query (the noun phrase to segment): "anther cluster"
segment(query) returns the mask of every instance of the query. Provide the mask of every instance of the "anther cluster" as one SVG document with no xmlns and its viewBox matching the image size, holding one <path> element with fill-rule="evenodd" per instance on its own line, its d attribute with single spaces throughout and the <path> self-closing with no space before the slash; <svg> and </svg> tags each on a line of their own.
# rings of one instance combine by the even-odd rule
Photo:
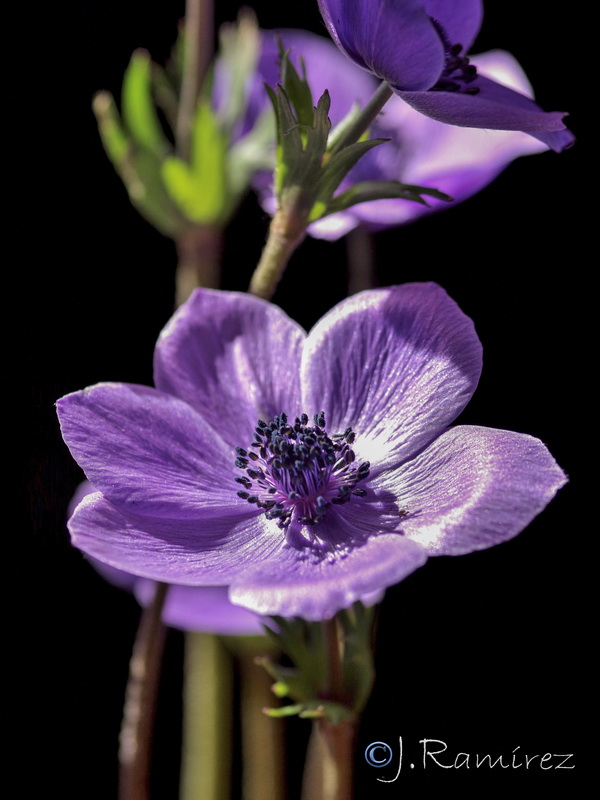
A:
<svg viewBox="0 0 600 800">
<path fill-rule="evenodd" d="M 443 26 L 435 18 L 430 18 L 443 43 L 445 52 L 445 65 L 439 80 L 431 90 L 435 91 L 458 92 L 474 95 L 479 93 L 479 88 L 462 85 L 472 83 L 477 77 L 477 69 L 475 65 L 470 64 L 469 59 L 466 55 L 460 55 L 463 49 L 463 45 L 451 43 Z"/>
<path fill-rule="evenodd" d="M 255 432 L 255 438 L 247 450 L 237 446 L 235 466 L 244 471 L 244 475 L 234 479 L 245 488 L 237 492 L 240 497 L 264 510 L 267 518 L 277 520 L 278 527 L 285 529 L 294 518 L 299 524 L 316 525 L 321 521 L 331 506 L 347 503 L 353 496 L 361 497 L 367 494 L 365 489 L 355 488 L 357 483 L 369 476 L 370 462 L 357 463 L 351 446 L 355 439 L 355 434 L 351 428 L 330 437 L 326 434 L 325 412 L 313 415 L 314 426 L 309 426 L 309 418 L 306 414 L 296 417 L 293 424 L 289 423 L 286 414 L 282 412 L 269 423 L 259 420 Z"/>
</svg>

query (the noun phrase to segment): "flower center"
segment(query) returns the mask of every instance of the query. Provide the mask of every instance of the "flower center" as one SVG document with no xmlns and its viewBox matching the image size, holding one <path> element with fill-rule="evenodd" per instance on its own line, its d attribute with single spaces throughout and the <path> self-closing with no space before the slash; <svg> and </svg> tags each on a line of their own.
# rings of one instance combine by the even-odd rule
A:
<svg viewBox="0 0 600 800">
<path fill-rule="evenodd" d="M 460 55 L 464 47 L 460 44 L 452 44 L 449 39 L 443 26 L 436 19 L 429 17 L 442 41 L 445 52 L 445 65 L 438 81 L 429 91 L 459 92 L 474 95 L 479 93 L 479 88 L 466 86 L 477 78 L 477 67 L 469 63 L 469 58 L 465 55 Z"/>
<path fill-rule="evenodd" d="M 262 509 L 268 519 L 276 519 L 279 527 L 285 530 L 293 520 L 301 524 L 316 525 L 323 519 L 331 505 L 347 503 L 353 496 L 363 497 L 367 493 L 365 489 L 355 488 L 357 483 L 369 476 L 370 462 L 357 463 L 351 446 L 356 436 L 351 428 L 330 437 L 327 433 L 324 412 L 313 415 L 314 426 L 309 426 L 309 418 L 305 413 L 296 418 L 293 425 L 289 422 L 286 414 L 282 412 L 269 423 L 259 420 L 255 432 L 255 439 L 247 449 L 237 447 L 235 465 L 245 473 L 235 481 L 245 488 L 237 492 L 240 497 Z"/>
</svg>

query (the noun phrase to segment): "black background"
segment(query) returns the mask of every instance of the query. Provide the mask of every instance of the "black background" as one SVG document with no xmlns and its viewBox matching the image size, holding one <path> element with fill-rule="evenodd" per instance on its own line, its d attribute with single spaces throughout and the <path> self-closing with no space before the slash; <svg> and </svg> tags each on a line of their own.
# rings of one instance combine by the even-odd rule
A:
<svg viewBox="0 0 600 800">
<path fill-rule="evenodd" d="M 552 504 L 519 538 L 492 550 L 455 559 L 434 559 L 389 593 L 382 611 L 377 655 L 378 683 L 363 720 L 356 758 L 357 798 L 436 797 L 443 791 L 471 798 L 563 792 L 577 797 L 593 753 L 582 727 L 593 695 L 589 658 L 594 494 L 583 491 L 592 426 L 590 377 L 594 371 L 587 327 L 592 300 L 585 246 L 587 201 L 580 191 L 585 182 L 586 137 L 576 88 L 585 68 L 579 61 L 577 20 L 547 13 L 547 3 L 488 2 L 484 26 L 474 51 L 503 46 L 520 58 L 545 109 L 569 109 L 578 144 L 561 155 L 547 153 L 516 161 L 486 190 L 460 206 L 410 226 L 380 234 L 376 241 L 380 285 L 422 280 L 437 280 L 474 320 L 484 347 L 484 372 L 478 391 L 459 421 L 527 432 L 543 439 L 571 479 Z M 117 734 L 129 655 L 138 617 L 136 601 L 101 580 L 70 545 L 65 527 L 66 505 L 81 476 L 60 438 L 52 404 L 59 396 L 105 379 L 150 384 L 154 340 L 173 310 L 174 247 L 137 216 L 101 148 L 90 107 L 93 92 L 103 87 L 117 95 L 130 52 L 143 45 L 159 61 L 166 59 L 184 4 L 141 0 L 86 0 L 36 15 L 24 66 L 17 121 L 25 175 L 14 201 L 17 248 L 14 269 L 24 280 L 14 297 L 25 339 L 10 397 L 12 412 L 25 411 L 19 452 L 25 453 L 27 523 L 5 532 L 18 551 L 10 560 L 8 620 L 16 623 L 18 717 L 14 735 L 22 769 L 17 797 L 39 797 L 52 786 L 62 797 L 109 800 L 115 796 Z M 345 241 L 332 244 L 307 240 L 294 257 L 274 301 L 308 327 L 345 294 Z M 181 633 L 171 632 L 167 651 L 155 763 L 155 798 L 175 798 L 179 741 Z M 437 738 L 448 744 L 447 764 L 459 753 L 573 753 L 575 770 L 444 770 L 431 763 L 423 771 L 418 741 Z M 230 230 L 224 260 L 225 288 L 245 290 L 269 222 L 250 196 Z M 324 32 L 315 2 L 275 7 L 264 1 L 255 4 L 262 27 L 305 27 Z M 405 769 L 397 783 L 381 784 L 376 777 L 393 777 L 393 767 L 378 771 L 367 766 L 362 755 L 367 744 L 381 739 L 396 748 L 399 735 L 404 738 Z M 292 722 L 290 743 L 298 759 L 308 722 Z M 235 18 L 237 4 L 218 2 L 218 22 Z M 291 772 L 289 800 L 298 798 L 298 774 Z"/>
</svg>

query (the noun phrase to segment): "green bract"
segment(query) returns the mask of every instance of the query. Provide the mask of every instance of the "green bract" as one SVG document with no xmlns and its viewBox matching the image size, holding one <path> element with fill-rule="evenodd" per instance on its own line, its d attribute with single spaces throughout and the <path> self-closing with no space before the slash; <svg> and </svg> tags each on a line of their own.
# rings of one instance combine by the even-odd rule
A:
<svg viewBox="0 0 600 800">
<path fill-rule="evenodd" d="M 328 115 L 330 104 L 329 93 L 325 90 L 314 107 L 312 94 L 302 65 L 302 76 L 298 73 L 289 59 L 289 53 L 282 50 L 281 81 L 274 90 L 268 89 L 276 117 L 276 157 L 275 190 L 278 208 L 286 218 L 295 218 L 299 228 L 328 215 L 365 201 L 394 197 L 425 203 L 422 194 L 432 195 L 440 199 L 449 200 L 448 196 L 436 190 L 394 181 L 360 183 L 334 196 L 348 174 L 366 153 L 388 140 L 381 138 L 367 139 L 368 120 L 361 126 L 361 108 L 354 108 L 333 131 Z"/>
</svg>

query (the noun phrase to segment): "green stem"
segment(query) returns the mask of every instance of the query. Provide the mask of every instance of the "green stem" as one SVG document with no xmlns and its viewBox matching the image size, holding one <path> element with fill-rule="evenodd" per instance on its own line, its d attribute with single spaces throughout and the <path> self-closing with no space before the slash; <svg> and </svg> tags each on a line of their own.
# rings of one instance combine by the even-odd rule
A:
<svg viewBox="0 0 600 800">
<path fill-rule="evenodd" d="M 284 775 L 285 750 L 284 743 L 284 721 L 270 718 L 263 713 L 264 708 L 273 705 L 273 696 L 271 689 L 272 679 L 261 665 L 257 664 L 252 653 L 245 652 L 240 655 L 241 724 L 242 732 L 243 784 L 243 800 L 285 800 Z"/>
<path fill-rule="evenodd" d="M 252 294 L 268 300 L 272 297 L 292 254 L 304 239 L 306 227 L 306 216 L 301 214 L 295 215 L 295 207 L 291 204 L 285 212 L 281 208 L 276 212 L 271 222 L 267 242 L 253 276 L 248 291 Z"/>
<path fill-rule="evenodd" d="M 386 82 L 382 82 L 369 101 L 352 123 L 347 127 L 330 152 L 330 156 L 342 149 L 358 141 L 371 124 L 388 101 L 393 96 L 393 91 Z"/>
<path fill-rule="evenodd" d="M 186 301 L 194 289 L 198 287 L 217 288 L 220 282 L 220 265 L 223 243 L 222 231 L 220 227 L 214 226 L 197 226 L 176 241 L 178 260 L 176 275 L 176 308 Z"/>
<path fill-rule="evenodd" d="M 161 618 L 168 588 L 167 584 L 157 583 L 153 601 L 142 612 L 131 658 L 119 744 L 119 800 L 149 800 L 151 747 L 162 655 L 164 647 L 165 631 Z"/>
<path fill-rule="evenodd" d="M 184 62 L 176 129 L 177 152 L 182 159 L 190 161 L 192 125 L 201 88 L 213 54 L 214 13 L 212 0 L 186 0 L 186 8 L 184 38 Z"/>
<path fill-rule="evenodd" d="M 230 777 L 232 738 L 231 728 L 232 680 L 231 657 L 217 636 L 210 634 L 186 633 L 185 643 L 183 739 L 180 800 L 230 800 Z"/>
</svg>

